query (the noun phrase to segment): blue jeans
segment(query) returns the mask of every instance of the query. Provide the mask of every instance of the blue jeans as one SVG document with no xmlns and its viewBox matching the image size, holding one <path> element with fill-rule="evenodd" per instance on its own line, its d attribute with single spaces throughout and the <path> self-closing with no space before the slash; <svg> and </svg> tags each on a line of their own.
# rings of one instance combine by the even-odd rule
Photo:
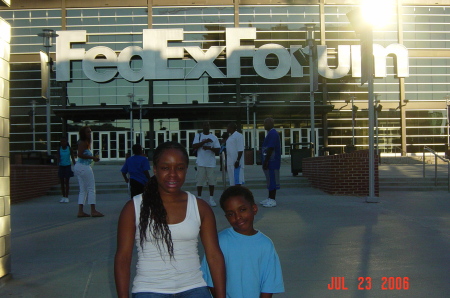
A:
<svg viewBox="0 0 450 298">
<path fill-rule="evenodd" d="M 198 287 L 200 288 L 196 288 L 182 292 L 173 294 L 166 294 L 149 292 L 133 293 L 132 294 L 132 298 L 166 298 L 170 297 L 175 298 L 210 298 L 212 297 L 208 288 L 206 287 Z"/>
</svg>

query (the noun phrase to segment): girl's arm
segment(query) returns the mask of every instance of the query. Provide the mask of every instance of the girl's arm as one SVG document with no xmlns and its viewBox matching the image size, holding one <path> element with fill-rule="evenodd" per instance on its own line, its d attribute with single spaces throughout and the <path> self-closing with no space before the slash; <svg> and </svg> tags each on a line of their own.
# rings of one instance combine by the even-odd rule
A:
<svg viewBox="0 0 450 298">
<path fill-rule="evenodd" d="M 216 298 L 224 298 L 226 294 L 226 278 L 224 257 L 218 243 L 218 238 L 217 234 L 215 217 L 213 212 L 209 205 L 204 201 L 200 199 L 197 199 L 201 220 L 200 235 L 205 251 L 206 256 L 214 286 L 213 296 Z"/>
<path fill-rule="evenodd" d="M 117 234 L 117 248 L 114 263 L 114 271 L 117 294 L 119 298 L 129 298 L 130 276 L 130 270 L 133 248 L 135 233 L 136 232 L 135 219 L 134 202 L 131 200 L 127 202 L 122 211 L 119 218 Z"/>
</svg>

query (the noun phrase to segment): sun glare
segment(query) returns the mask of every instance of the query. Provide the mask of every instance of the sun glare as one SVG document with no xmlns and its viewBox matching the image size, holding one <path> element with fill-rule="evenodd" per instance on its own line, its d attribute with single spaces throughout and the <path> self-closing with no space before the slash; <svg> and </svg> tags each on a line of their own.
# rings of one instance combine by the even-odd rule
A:
<svg viewBox="0 0 450 298">
<path fill-rule="evenodd" d="M 385 26 L 391 22 L 393 18 L 395 11 L 395 6 L 396 0 L 361 0 L 361 13 L 364 20 L 368 23 L 374 28 L 381 28 Z"/>
</svg>

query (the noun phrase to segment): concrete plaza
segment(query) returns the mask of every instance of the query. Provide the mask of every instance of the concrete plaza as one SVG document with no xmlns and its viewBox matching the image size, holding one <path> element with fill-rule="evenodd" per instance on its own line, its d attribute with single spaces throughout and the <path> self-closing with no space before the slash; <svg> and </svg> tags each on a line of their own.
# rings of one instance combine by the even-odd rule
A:
<svg viewBox="0 0 450 298">
<path fill-rule="evenodd" d="M 266 209 L 261 207 L 256 217 L 255 226 L 273 240 L 282 263 L 286 292 L 275 297 L 447 297 L 450 290 L 448 279 L 450 272 L 450 194 L 446 191 L 419 192 L 415 191 L 380 191 L 380 203 L 365 203 L 364 197 L 332 196 L 304 185 L 302 177 L 291 177 L 289 164 L 284 163 L 281 170 L 282 181 L 289 181 L 289 186 L 278 191 L 278 207 Z M 98 195 L 98 210 L 106 214 L 105 218 L 77 218 L 76 195 L 72 194 L 68 204 L 59 204 L 60 195 L 48 195 L 11 206 L 11 245 L 12 271 L 10 276 L 0 280 L 0 297 L 83 297 L 116 297 L 113 273 L 113 261 L 116 244 L 116 230 L 118 215 L 127 199 L 126 191 L 116 185 L 123 185 L 119 165 L 104 165 L 100 163 L 94 167 L 97 186 L 112 187 L 110 192 L 101 191 Z M 420 177 L 420 166 L 382 166 L 380 168 L 380 177 Z M 258 185 L 264 180 L 259 166 L 246 166 L 246 178 L 258 201 L 266 197 L 266 190 Z M 327 290 L 332 277 L 345 277 L 345 290 Z M 228 224 L 221 210 L 217 206 L 214 210 L 219 231 L 226 228 Z M 193 170 L 191 166 L 185 189 L 194 193 Z M 72 179 L 72 188 L 75 194 L 78 188 L 76 179 Z M 218 186 L 216 194 L 217 199 L 223 188 Z M 298 178 L 298 185 L 291 182 Z"/>
</svg>

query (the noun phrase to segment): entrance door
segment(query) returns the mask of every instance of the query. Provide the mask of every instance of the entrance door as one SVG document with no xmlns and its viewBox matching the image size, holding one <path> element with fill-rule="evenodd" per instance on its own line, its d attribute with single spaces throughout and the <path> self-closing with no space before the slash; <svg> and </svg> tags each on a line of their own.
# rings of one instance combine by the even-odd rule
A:
<svg viewBox="0 0 450 298">
<path fill-rule="evenodd" d="M 98 141 L 99 146 L 96 148 L 94 148 L 95 153 L 94 154 L 98 152 L 102 160 L 108 160 L 111 158 L 110 149 L 110 141 L 109 132 L 100 132 L 99 135 L 99 143 Z"/>
<path fill-rule="evenodd" d="M 118 132 L 116 133 L 117 137 L 117 157 L 120 159 L 125 159 L 126 154 L 127 150 L 127 133 L 125 132 Z"/>
<path fill-rule="evenodd" d="M 194 143 L 194 140 L 198 141 L 199 133 L 197 130 L 190 130 L 186 131 L 186 150 L 187 148 L 188 152 L 191 152 L 193 141 Z"/>
<path fill-rule="evenodd" d="M 180 131 L 168 131 L 168 140 L 175 142 L 181 143 L 180 140 Z"/>
<path fill-rule="evenodd" d="M 125 155 L 128 149 L 129 150 L 127 142 L 129 140 L 127 137 L 127 132 L 105 131 L 99 132 L 95 130 L 92 134 L 92 143 L 91 150 L 93 154 L 98 153 L 102 161 L 125 159 Z M 75 155 L 77 150 L 78 133 L 76 132 L 69 132 L 68 135 L 69 143 L 74 151 Z"/>
<path fill-rule="evenodd" d="M 159 144 L 164 143 L 166 140 L 166 131 L 155 131 L 155 148 L 159 146 Z"/>
<path fill-rule="evenodd" d="M 111 160 L 115 160 L 118 159 L 118 149 L 117 134 L 115 131 L 111 131 L 110 133 L 109 131 L 109 145 L 110 151 L 109 149 L 110 158 Z"/>
<path fill-rule="evenodd" d="M 165 142 L 168 141 L 180 142 L 180 131 L 155 131 L 155 147 L 156 147 L 160 144 Z"/>
<path fill-rule="evenodd" d="M 73 152 L 76 161 L 77 157 L 78 143 L 79 134 L 76 132 L 69 132 L 68 135 L 68 141 L 71 148 Z"/>
</svg>

